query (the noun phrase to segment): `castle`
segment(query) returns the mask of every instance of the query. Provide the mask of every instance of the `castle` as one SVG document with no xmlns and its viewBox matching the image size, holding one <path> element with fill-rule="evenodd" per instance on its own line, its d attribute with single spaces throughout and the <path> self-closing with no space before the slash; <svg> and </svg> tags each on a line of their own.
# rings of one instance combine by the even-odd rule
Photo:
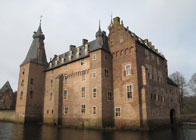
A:
<svg viewBox="0 0 196 140">
<path fill-rule="evenodd" d="M 102 128 L 106 127 L 127 128 L 148 128 L 161 125 L 167 125 L 174 122 L 180 115 L 179 106 L 178 88 L 176 84 L 168 78 L 168 73 L 167 60 L 147 39 L 143 40 L 134 33 L 130 31 L 128 27 L 124 27 L 123 21 L 122 23 L 119 17 L 115 17 L 111 22 L 108 28 L 109 32 L 108 37 L 101 29 L 99 25 L 95 40 L 90 41 L 83 39 L 82 45 L 78 47 L 70 45 L 69 51 L 55 56 L 47 63 L 44 42 L 45 37 L 42 31 L 40 22 L 38 30 L 34 34 L 32 43 L 25 59 L 20 66 L 20 70 L 18 86 L 18 92 L 16 108 L 16 115 L 17 121 L 22 122 L 43 121 L 44 123 L 88 128 Z"/>
</svg>

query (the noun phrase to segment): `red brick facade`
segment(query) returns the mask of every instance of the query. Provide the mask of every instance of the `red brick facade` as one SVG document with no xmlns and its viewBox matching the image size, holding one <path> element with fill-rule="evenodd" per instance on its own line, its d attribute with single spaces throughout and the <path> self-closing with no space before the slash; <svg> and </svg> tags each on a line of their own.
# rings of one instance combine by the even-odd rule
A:
<svg viewBox="0 0 196 140">
<path fill-rule="evenodd" d="M 96 40 L 89 42 L 84 39 L 81 47 L 70 46 L 69 52 L 55 57 L 49 63 L 48 69 L 45 65 L 36 64 L 32 62 L 28 62 L 22 65 L 20 71 L 18 92 L 16 112 L 19 119 L 24 121 L 35 118 L 43 118 L 43 123 L 56 124 L 61 124 L 67 126 L 99 128 L 107 127 L 126 128 L 149 128 L 158 125 L 166 125 L 170 124 L 170 116 L 179 118 L 179 107 L 177 86 L 168 79 L 167 61 L 162 54 L 160 54 L 148 40 L 143 40 L 130 31 L 120 22 L 120 18 L 116 17 L 109 27 L 109 33 L 108 38 L 100 29 L 96 34 Z M 33 85 L 30 83 L 33 77 Z M 21 100 L 20 92 L 23 92 Z"/>
</svg>

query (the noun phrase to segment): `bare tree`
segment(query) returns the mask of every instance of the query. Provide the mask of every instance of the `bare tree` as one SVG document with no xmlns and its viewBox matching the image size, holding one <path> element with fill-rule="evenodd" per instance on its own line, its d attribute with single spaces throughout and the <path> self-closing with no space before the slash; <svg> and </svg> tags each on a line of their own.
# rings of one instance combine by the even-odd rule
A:
<svg viewBox="0 0 196 140">
<path fill-rule="evenodd" d="M 183 98 L 187 93 L 186 90 L 186 85 L 187 87 L 186 81 L 183 75 L 179 72 L 175 72 L 169 76 L 178 86 L 179 90 L 180 105 L 181 112 L 184 105 Z"/>
<path fill-rule="evenodd" d="M 196 72 L 195 75 L 194 73 L 188 83 L 189 88 L 193 91 L 194 96 L 196 96 Z"/>
</svg>

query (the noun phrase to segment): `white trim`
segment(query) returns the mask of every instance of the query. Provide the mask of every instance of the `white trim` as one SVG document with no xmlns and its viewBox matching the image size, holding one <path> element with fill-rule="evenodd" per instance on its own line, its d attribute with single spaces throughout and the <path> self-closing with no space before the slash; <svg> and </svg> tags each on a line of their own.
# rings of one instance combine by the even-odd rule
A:
<svg viewBox="0 0 196 140">
<path fill-rule="evenodd" d="M 131 75 L 131 64 L 126 64 L 125 67 L 125 76 L 127 76 Z M 127 66 L 129 65 L 130 67 L 130 74 L 127 74 L 126 67 Z"/>
<path fill-rule="evenodd" d="M 121 107 L 115 107 L 115 111 L 114 109 L 115 114 L 115 118 L 117 118 L 121 117 Z M 116 109 L 119 108 L 120 108 L 120 116 L 116 116 Z"/>
<path fill-rule="evenodd" d="M 126 99 L 131 100 L 133 100 L 133 84 L 129 83 L 131 84 L 126 84 Z M 127 92 L 127 86 L 130 86 L 131 85 L 132 94 L 132 98 L 128 98 L 127 94 L 128 90 Z"/>
</svg>

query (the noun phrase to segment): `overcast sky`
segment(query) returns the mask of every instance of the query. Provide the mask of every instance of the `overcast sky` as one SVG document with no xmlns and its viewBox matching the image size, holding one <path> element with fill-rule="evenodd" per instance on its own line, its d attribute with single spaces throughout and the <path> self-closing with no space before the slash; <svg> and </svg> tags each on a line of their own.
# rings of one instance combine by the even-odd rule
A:
<svg viewBox="0 0 196 140">
<path fill-rule="evenodd" d="M 40 16 L 43 15 L 42 24 L 42 29 L 45 35 L 45 47 L 48 60 L 56 54 L 60 54 L 68 50 L 71 44 L 78 46 L 81 45 L 83 37 L 89 40 L 89 41 L 95 39 L 95 34 L 98 29 L 99 19 L 101 20 L 101 29 L 106 31 L 108 35 L 108 30 L 107 28 L 111 20 L 111 13 L 113 17 L 119 16 L 123 21 L 125 26 L 129 26 L 130 30 L 135 33 L 143 39 L 148 38 L 155 46 L 158 50 L 164 54 L 168 61 L 169 73 L 170 74 L 176 71 L 181 72 L 188 81 L 192 74 L 196 72 L 196 67 L 195 63 L 196 59 L 196 0 L 96 0 L 26 0 L 0 0 L 0 80 L 0 88 L 8 79 L 14 91 L 17 89 L 19 74 L 19 66 L 25 58 L 32 41 L 33 31 L 37 30 L 39 24 Z"/>
</svg>

